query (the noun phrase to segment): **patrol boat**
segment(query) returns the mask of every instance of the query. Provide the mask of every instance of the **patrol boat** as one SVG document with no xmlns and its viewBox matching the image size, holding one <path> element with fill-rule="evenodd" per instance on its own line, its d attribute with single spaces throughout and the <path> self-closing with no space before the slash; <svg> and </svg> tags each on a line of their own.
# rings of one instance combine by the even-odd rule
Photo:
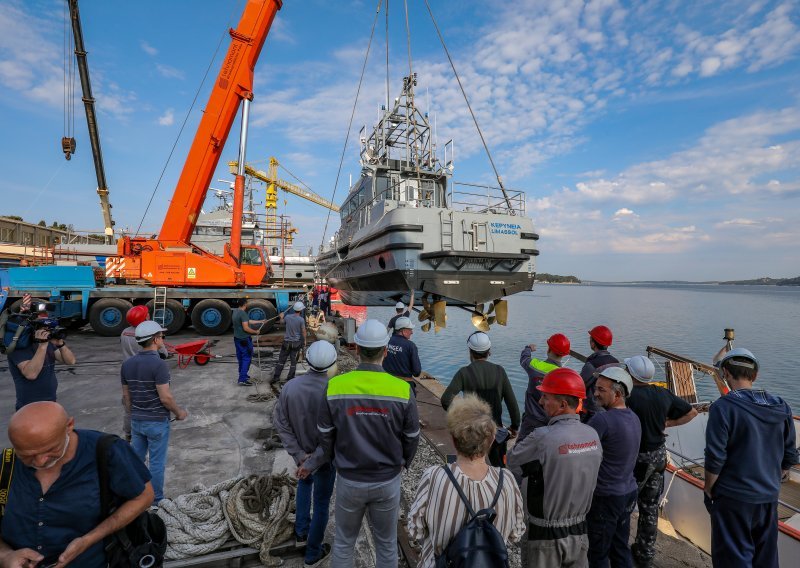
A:
<svg viewBox="0 0 800 568">
<path fill-rule="evenodd" d="M 422 300 L 421 322 L 430 318 L 437 328 L 445 326 L 445 303 L 473 311 L 473 324 L 482 329 L 495 322 L 505 325 L 507 315 L 506 296 L 532 289 L 535 275 L 536 235 L 531 219 L 526 216 L 526 198 L 524 192 L 481 184 L 458 183 L 451 180 L 454 168 L 452 139 L 444 145 L 442 159 L 438 155 L 427 113 L 420 112 L 415 105 L 414 91 L 417 81 L 415 74 L 403 79 L 402 91 L 391 109 L 383 107 L 376 125 L 368 135 L 364 126 L 360 133 L 360 178 L 351 188 L 340 210 L 341 226 L 317 259 L 319 274 L 339 291 L 343 302 L 348 305 L 389 306 L 400 300 L 407 302 L 412 288 Z"/>
</svg>

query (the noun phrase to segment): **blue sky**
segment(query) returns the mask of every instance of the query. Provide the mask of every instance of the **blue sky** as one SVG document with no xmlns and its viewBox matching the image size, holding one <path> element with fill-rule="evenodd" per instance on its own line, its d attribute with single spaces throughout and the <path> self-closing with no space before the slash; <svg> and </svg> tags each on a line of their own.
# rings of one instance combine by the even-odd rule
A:
<svg viewBox="0 0 800 568">
<path fill-rule="evenodd" d="M 800 4 L 796 1 L 517 1 L 430 0 L 506 186 L 526 191 L 529 211 L 541 235 L 538 270 L 597 280 L 670 279 L 701 280 L 800 275 Z M 81 11 L 116 228 L 137 227 L 221 36 L 238 21 L 243 0 L 141 0 L 137 2 L 82 0 Z M 257 64 L 248 160 L 261 163 L 272 154 L 323 197 L 331 196 L 377 1 L 286 0 Z M 0 197 L 0 213 L 70 223 L 80 229 L 101 229 L 102 223 L 82 104 L 76 103 L 77 154 L 66 163 L 59 147 L 63 130 L 63 2 L 59 0 L 0 0 Z M 436 119 L 440 144 L 452 137 L 456 142 L 456 180 L 491 181 L 491 169 L 421 0 L 409 0 L 413 66 L 419 77 L 418 95 Z M 371 124 L 385 95 L 385 35 L 381 15 L 335 202 L 344 200 L 349 175 L 359 175 L 355 137 L 362 124 Z M 142 228 L 146 232 L 157 231 L 209 91 L 203 88 Z M 390 1 L 390 69 L 393 98 L 408 67 L 403 4 Z M 290 196 L 283 208 L 300 231 L 297 242 L 317 246 L 322 239 L 324 210 Z M 238 125 L 234 127 L 222 160 L 236 159 Z M 216 75 L 227 37 L 210 73 Z M 328 235 L 339 226 L 334 216 Z M 230 177 L 223 166 L 216 177 Z"/>
</svg>

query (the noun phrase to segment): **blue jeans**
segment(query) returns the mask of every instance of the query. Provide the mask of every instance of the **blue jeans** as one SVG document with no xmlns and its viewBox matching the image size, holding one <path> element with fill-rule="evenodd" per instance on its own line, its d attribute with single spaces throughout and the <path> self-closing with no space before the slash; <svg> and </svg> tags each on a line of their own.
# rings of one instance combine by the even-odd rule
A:
<svg viewBox="0 0 800 568">
<path fill-rule="evenodd" d="M 248 337 L 243 339 L 234 338 L 236 353 L 238 364 L 238 382 L 244 382 L 248 380 L 248 375 L 253 353 L 253 347 L 252 338 Z"/>
<path fill-rule="evenodd" d="M 165 469 L 170 431 L 170 424 L 168 420 L 158 421 L 131 420 L 131 432 L 132 436 L 131 443 L 132 448 L 138 457 L 144 462 L 146 457 L 149 457 L 148 465 L 152 478 L 152 483 L 155 494 L 154 505 L 164 498 L 163 490 Z"/>
<path fill-rule="evenodd" d="M 397 541 L 397 525 L 399 513 L 400 493 L 400 474 L 388 481 L 376 482 L 361 482 L 349 480 L 338 475 L 336 485 L 335 522 L 336 527 L 331 568 L 352 568 L 354 564 L 353 556 L 355 543 L 359 533 L 364 513 L 368 514 L 376 551 L 376 566 L 383 568 L 398 566 Z"/>
<path fill-rule="evenodd" d="M 751 504 L 727 497 L 716 497 L 711 507 L 711 541 L 712 563 L 713 567 L 735 568 L 746 567 L 773 568 L 778 566 L 778 536 L 777 503 Z"/>
<path fill-rule="evenodd" d="M 634 491 L 626 495 L 602 496 L 594 495 L 589 513 L 587 517 L 589 544 L 588 559 L 590 568 L 607 568 L 609 564 L 615 568 L 631 568 L 633 564 L 631 552 L 628 544 L 631 514 L 636 502 L 638 491 Z"/>
<path fill-rule="evenodd" d="M 333 491 L 336 475 L 335 468 L 330 464 L 325 464 L 309 477 L 298 481 L 296 496 L 296 512 L 295 533 L 300 536 L 307 536 L 307 543 L 304 562 L 312 563 L 318 560 L 322 553 L 322 543 L 329 516 L 329 506 Z M 311 515 L 312 491 L 313 489 L 313 518 Z"/>
</svg>

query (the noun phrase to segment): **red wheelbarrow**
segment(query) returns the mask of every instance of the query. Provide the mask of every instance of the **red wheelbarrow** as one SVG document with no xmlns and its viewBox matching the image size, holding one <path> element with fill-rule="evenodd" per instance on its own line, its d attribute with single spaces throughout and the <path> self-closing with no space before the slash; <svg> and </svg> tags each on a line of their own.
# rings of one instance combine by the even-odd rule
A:
<svg viewBox="0 0 800 568">
<path fill-rule="evenodd" d="M 200 339 L 185 343 L 174 345 L 165 343 L 169 354 L 177 355 L 178 359 L 178 367 L 182 369 L 186 368 L 193 359 L 198 366 L 203 366 L 207 364 L 214 355 L 211 352 L 211 348 L 217 342 L 205 339 Z"/>
</svg>

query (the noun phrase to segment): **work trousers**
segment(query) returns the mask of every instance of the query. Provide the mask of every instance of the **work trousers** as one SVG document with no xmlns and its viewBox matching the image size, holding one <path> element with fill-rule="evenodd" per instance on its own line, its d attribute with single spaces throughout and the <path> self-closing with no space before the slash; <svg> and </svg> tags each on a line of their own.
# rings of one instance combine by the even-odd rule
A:
<svg viewBox="0 0 800 568">
<path fill-rule="evenodd" d="M 248 380 L 249 369 L 251 364 L 253 352 L 254 352 L 252 338 L 248 337 L 246 338 L 234 338 L 236 353 L 238 364 L 238 382 L 244 382 Z"/>
<path fill-rule="evenodd" d="M 587 517 L 589 544 L 588 559 L 590 568 L 606 568 L 610 565 L 615 568 L 632 568 L 632 557 L 628 542 L 630 531 L 630 519 L 637 497 L 637 490 L 626 495 L 604 496 L 594 495 L 591 507 Z"/>
<path fill-rule="evenodd" d="M 637 500 L 637 505 L 639 514 L 636 539 L 631 548 L 632 555 L 636 565 L 642 568 L 651 566 L 655 555 L 658 519 L 658 507 L 664 483 L 663 474 L 666 464 L 666 448 L 662 446 L 654 451 L 638 453 L 636 468 L 634 470 L 639 488 Z"/>
<path fill-rule="evenodd" d="M 711 549 L 712 563 L 715 568 L 771 568 L 779 566 L 777 541 L 778 537 L 777 502 L 754 504 L 743 502 L 727 497 L 716 497 L 711 506 Z"/>
<path fill-rule="evenodd" d="M 305 479 L 298 479 L 296 497 L 296 512 L 295 531 L 296 535 L 308 537 L 304 561 L 310 564 L 316 562 L 322 554 L 322 542 L 329 518 L 329 507 L 336 476 L 335 468 L 330 464 L 325 464 Z M 311 510 L 312 504 L 312 493 L 313 495 L 313 516 Z"/>
<path fill-rule="evenodd" d="M 163 492 L 168 445 L 170 433 L 170 424 L 168 420 L 156 421 L 135 420 L 131 420 L 131 446 L 134 452 L 143 462 L 147 462 L 152 478 L 152 484 L 155 495 L 154 504 L 158 504 L 164 497 Z"/>
<path fill-rule="evenodd" d="M 588 567 L 587 555 L 589 546 L 588 535 L 570 535 L 562 538 L 541 540 L 527 540 L 526 545 L 527 562 L 523 566 L 530 568 L 584 568 Z"/>
<path fill-rule="evenodd" d="M 349 480 L 338 475 L 336 483 L 335 521 L 336 528 L 331 568 L 352 568 L 354 564 L 354 548 L 361 526 L 364 513 L 367 512 L 375 546 L 376 558 L 375 567 L 386 568 L 398 566 L 397 537 L 397 527 L 400 499 L 400 474 L 388 481 L 376 482 L 359 482 Z"/>
<path fill-rule="evenodd" d="M 302 343 L 298 341 L 283 341 L 279 355 L 278 360 L 273 377 L 273 381 L 279 381 L 288 357 L 290 365 L 286 380 L 292 379 L 295 375 L 298 356 L 302 347 Z"/>
</svg>

